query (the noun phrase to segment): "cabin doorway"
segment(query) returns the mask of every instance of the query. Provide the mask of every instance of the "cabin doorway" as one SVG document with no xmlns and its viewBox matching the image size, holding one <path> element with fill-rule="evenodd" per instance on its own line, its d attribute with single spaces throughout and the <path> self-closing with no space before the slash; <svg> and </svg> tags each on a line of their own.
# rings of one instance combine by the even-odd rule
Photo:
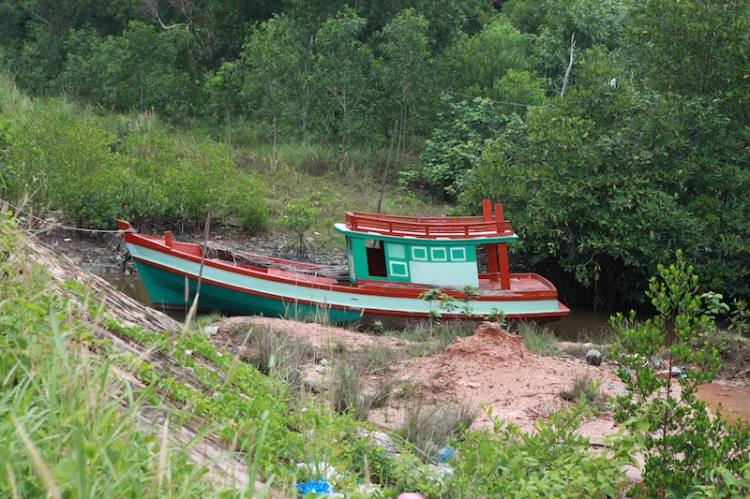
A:
<svg viewBox="0 0 750 499">
<path fill-rule="evenodd" d="M 366 252 L 367 256 L 368 272 L 371 277 L 381 277 L 388 278 L 387 271 L 385 249 L 383 242 L 378 240 L 368 240 L 366 242 Z"/>
</svg>

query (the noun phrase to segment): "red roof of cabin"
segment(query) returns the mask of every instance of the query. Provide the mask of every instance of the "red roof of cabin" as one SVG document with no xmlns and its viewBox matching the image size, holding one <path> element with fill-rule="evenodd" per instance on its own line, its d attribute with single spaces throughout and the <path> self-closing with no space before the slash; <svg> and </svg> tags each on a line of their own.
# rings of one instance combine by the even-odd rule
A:
<svg viewBox="0 0 750 499">
<path fill-rule="evenodd" d="M 370 232 L 394 236 L 408 236 L 420 238 L 452 238 L 513 236 L 514 233 L 509 221 L 496 219 L 486 220 L 483 216 L 461 217 L 416 217 L 354 212 L 346 212 L 345 224 L 349 230 L 361 232 Z"/>
</svg>

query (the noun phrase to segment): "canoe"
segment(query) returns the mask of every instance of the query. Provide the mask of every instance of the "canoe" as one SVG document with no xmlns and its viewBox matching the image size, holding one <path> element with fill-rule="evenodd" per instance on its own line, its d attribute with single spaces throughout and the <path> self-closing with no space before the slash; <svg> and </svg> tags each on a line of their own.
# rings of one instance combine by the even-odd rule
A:
<svg viewBox="0 0 750 499">
<path fill-rule="evenodd" d="M 345 237 L 347 264 L 339 269 L 190 243 L 175 241 L 171 232 L 158 236 L 140 234 L 126 221 L 117 221 L 129 251 L 154 305 L 161 308 L 185 310 L 192 305 L 199 287 L 198 309 L 234 315 L 259 314 L 276 317 L 335 322 L 351 321 L 401 323 L 433 317 L 448 319 L 525 319 L 541 321 L 555 320 L 570 313 L 569 309 L 558 301 L 557 290 L 550 281 L 534 273 L 509 273 L 507 244 L 519 239 L 503 215 L 502 204 L 493 206 L 485 200 L 483 215 L 474 217 L 409 217 L 347 211 L 344 223 L 335 224 L 335 229 Z"/>
</svg>

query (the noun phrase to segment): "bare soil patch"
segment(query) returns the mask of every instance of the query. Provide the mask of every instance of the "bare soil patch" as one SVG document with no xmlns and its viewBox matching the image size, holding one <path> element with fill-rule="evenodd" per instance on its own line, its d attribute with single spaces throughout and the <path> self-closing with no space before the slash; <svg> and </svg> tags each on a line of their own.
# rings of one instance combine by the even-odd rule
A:
<svg viewBox="0 0 750 499">
<path fill-rule="evenodd" d="M 406 360 L 396 374 L 399 380 L 416 386 L 416 391 L 436 404 L 448 401 L 457 401 L 476 407 L 492 408 L 493 416 L 517 425 L 526 431 L 531 431 L 536 421 L 547 416 L 550 412 L 569 405 L 560 393 L 571 388 L 576 379 L 588 379 L 601 383 L 600 390 L 605 396 L 614 396 L 623 386 L 613 373 L 611 365 L 589 366 L 582 360 L 569 357 L 542 357 L 527 350 L 522 343 L 522 336 L 509 334 L 497 324 L 482 323 L 474 335 L 455 339 L 441 354 Z M 401 422 L 403 412 L 410 400 L 396 398 L 391 405 L 375 413 L 376 422 L 391 427 L 397 427 Z M 604 436 L 614 431 L 614 422 L 607 414 L 584 424 L 580 432 L 600 442 Z M 476 428 L 493 424 L 483 410 L 473 424 Z"/>
<path fill-rule="evenodd" d="M 230 351 L 241 346 L 244 341 L 244 335 L 237 333 L 248 325 L 254 326 L 267 327 L 278 332 L 290 334 L 319 350 L 326 351 L 338 350 L 357 351 L 377 345 L 398 349 L 405 349 L 414 342 L 390 337 L 369 335 L 337 327 L 313 323 L 306 323 L 276 318 L 257 316 L 243 316 L 241 317 L 230 317 L 222 320 L 217 324 L 218 330 L 212 337 L 212 343 Z"/>
</svg>

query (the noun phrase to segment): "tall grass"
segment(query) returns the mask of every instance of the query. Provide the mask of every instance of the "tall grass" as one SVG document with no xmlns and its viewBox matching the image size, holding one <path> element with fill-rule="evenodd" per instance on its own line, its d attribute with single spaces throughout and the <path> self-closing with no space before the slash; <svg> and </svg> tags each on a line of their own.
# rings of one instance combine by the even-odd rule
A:
<svg viewBox="0 0 750 499">
<path fill-rule="evenodd" d="M 176 445 L 166 437 L 173 417 L 168 411 L 151 407 L 152 421 L 145 421 L 140 413 L 150 404 L 115 374 L 116 369 L 110 361 L 92 356 L 85 345 L 93 341 L 89 333 L 93 326 L 82 319 L 76 306 L 50 291 L 47 273 L 25 262 L 12 231 L 13 221 L 0 215 L 0 297 L 0 352 L 0 497 L 217 497 L 220 490 L 207 475 L 208 467 L 189 463 L 192 444 Z"/>
<path fill-rule="evenodd" d="M 557 356 L 561 353 L 557 347 L 557 338 L 551 330 L 534 322 L 521 322 L 514 326 L 515 333 L 521 335 L 523 344 L 528 350 L 539 355 L 552 357 Z"/>
<path fill-rule="evenodd" d="M 458 437 L 469 429 L 479 414 L 479 409 L 471 407 L 467 404 L 462 402 L 443 403 L 439 405 L 427 405 L 421 398 L 408 406 L 403 426 L 400 432 L 402 437 L 421 451 L 421 455 L 427 462 L 435 460 L 445 446 L 449 443 L 452 438 Z"/>
</svg>

